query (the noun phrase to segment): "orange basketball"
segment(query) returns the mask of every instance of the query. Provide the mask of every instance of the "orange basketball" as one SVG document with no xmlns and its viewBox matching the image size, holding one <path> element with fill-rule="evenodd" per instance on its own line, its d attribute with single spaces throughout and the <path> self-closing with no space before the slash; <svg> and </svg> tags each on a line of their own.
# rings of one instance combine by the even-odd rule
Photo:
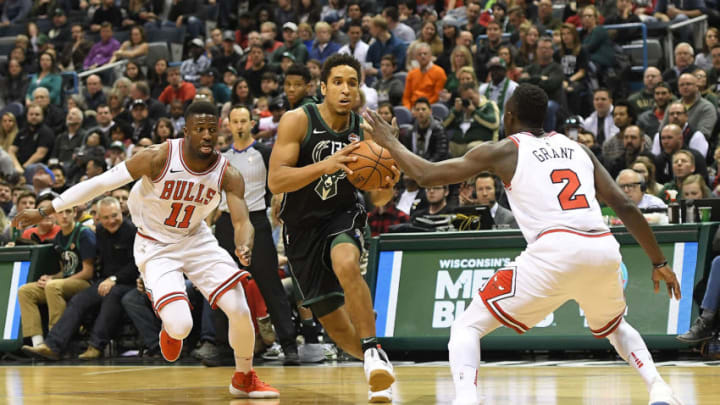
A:
<svg viewBox="0 0 720 405">
<path fill-rule="evenodd" d="M 379 189 L 386 184 L 385 176 L 393 177 L 394 173 L 391 168 L 395 163 L 389 152 L 384 148 L 370 140 L 366 140 L 360 142 L 358 147 L 347 156 L 357 157 L 357 161 L 347 163 L 347 167 L 354 172 L 352 175 L 348 175 L 348 179 L 356 188 L 367 191 Z"/>
</svg>

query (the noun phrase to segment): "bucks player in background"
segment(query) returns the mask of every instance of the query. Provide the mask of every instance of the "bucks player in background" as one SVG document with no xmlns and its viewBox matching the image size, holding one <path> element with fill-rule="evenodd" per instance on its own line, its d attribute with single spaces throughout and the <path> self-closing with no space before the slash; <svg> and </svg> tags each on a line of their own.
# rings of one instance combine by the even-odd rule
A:
<svg viewBox="0 0 720 405">
<path fill-rule="evenodd" d="M 369 289 L 361 274 L 359 261 L 364 248 L 363 231 L 367 216 L 358 198 L 357 191 L 346 178 L 347 163 L 356 160 L 348 154 L 358 147 L 352 143 L 363 139 L 362 119 L 352 111 L 360 86 L 360 63 L 350 55 L 332 55 L 324 64 L 321 76 L 321 92 L 325 98 L 322 104 L 307 104 L 284 115 L 279 124 L 278 137 L 270 159 L 269 186 L 273 193 L 285 193 L 281 208 L 280 216 L 284 222 L 284 242 L 291 272 L 303 304 L 311 309 L 334 341 L 347 353 L 364 360 L 366 377 L 370 386 L 370 401 L 385 402 L 391 400 L 390 386 L 394 381 L 393 369 L 385 353 L 377 345 L 374 315 Z M 396 173 L 395 179 L 386 178 L 386 188 L 369 193 L 373 205 L 385 205 L 392 197 L 392 187 L 400 174 Z"/>
</svg>

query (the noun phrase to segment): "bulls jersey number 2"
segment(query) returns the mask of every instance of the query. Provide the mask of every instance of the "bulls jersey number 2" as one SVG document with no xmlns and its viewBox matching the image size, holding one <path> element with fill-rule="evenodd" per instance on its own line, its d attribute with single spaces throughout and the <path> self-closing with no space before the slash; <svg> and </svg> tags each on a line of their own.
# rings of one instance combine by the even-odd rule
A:
<svg viewBox="0 0 720 405">
<path fill-rule="evenodd" d="M 561 207 L 564 210 L 571 210 L 585 208 L 590 208 L 586 196 L 583 194 L 575 194 L 581 185 L 577 174 L 573 171 L 569 169 L 556 169 L 551 172 L 551 180 L 553 184 L 561 183 L 565 183 L 565 187 L 560 192 L 557 197 Z"/>
</svg>

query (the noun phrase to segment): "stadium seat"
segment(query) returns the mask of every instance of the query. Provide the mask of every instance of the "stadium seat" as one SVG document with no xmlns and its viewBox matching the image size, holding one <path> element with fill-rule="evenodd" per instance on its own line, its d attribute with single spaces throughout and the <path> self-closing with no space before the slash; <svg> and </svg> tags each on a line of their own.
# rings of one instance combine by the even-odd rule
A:
<svg viewBox="0 0 720 405">
<path fill-rule="evenodd" d="M 409 109 L 403 106 L 393 106 L 393 110 L 397 120 L 397 124 L 400 126 L 404 124 L 412 124 L 413 120 L 413 116 Z"/>
<path fill-rule="evenodd" d="M 148 67 L 154 67 L 156 61 L 162 58 L 166 59 L 169 62 L 171 59 L 170 51 L 166 42 L 153 42 L 149 44 L 149 48 L 148 53 L 146 59 Z"/>
<path fill-rule="evenodd" d="M 441 121 L 445 120 L 448 116 L 450 112 L 448 107 L 444 104 L 440 103 L 436 103 L 431 105 L 431 108 L 433 117 Z"/>
<path fill-rule="evenodd" d="M 170 46 L 171 59 L 174 61 L 182 61 L 183 48 L 185 36 L 185 27 L 175 28 L 164 28 L 154 30 L 148 30 L 147 37 L 148 42 L 167 42 Z"/>
<path fill-rule="evenodd" d="M 399 72 L 395 72 L 393 75 L 394 77 L 400 79 L 402 82 L 404 87 L 405 85 L 407 74 L 407 72 L 401 71 Z"/>
<path fill-rule="evenodd" d="M 15 46 L 16 37 L 15 36 L 9 37 L 11 36 L 6 36 L 4 37 L 0 37 L 0 54 L 5 55 L 9 55 L 12 50 Z"/>
</svg>

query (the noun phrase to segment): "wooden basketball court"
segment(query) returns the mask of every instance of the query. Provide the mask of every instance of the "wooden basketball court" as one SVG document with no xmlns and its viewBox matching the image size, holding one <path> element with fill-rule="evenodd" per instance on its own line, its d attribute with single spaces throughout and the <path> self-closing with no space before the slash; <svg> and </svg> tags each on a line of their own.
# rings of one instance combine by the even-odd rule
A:
<svg viewBox="0 0 720 405">
<path fill-rule="evenodd" d="M 227 387 L 232 372 L 231 368 L 206 368 L 199 366 L 93 366 L 78 365 L 62 366 L 45 365 L 0 367 L 0 375 L 5 383 L 0 386 L 0 403 L 14 405 L 99 404 L 108 405 L 131 404 L 312 404 L 319 405 L 360 404 L 368 402 L 361 363 L 302 367 L 256 367 L 258 375 L 281 391 L 281 400 L 234 400 L 228 393 Z M 509 405 L 541 404 L 562 405 L 594 404 L 613 405 L 647 404 L 647 394 L 644 384 L 632 369 L 617 362 L 581 362 L 558 364 L 518 362 L 487 363 L 480 369 L 478 385 L 486 404 Z M 427 365 L 400 365 L 396 367 L 395 404 L 450 404 L 453 396 L 452 380 L 446 362 Z M 715 363 L 675 363 L 660 367 L 661 374 L 672 386 L 685 405 L 720 404 L 720 370 Z"/>
</svg>

